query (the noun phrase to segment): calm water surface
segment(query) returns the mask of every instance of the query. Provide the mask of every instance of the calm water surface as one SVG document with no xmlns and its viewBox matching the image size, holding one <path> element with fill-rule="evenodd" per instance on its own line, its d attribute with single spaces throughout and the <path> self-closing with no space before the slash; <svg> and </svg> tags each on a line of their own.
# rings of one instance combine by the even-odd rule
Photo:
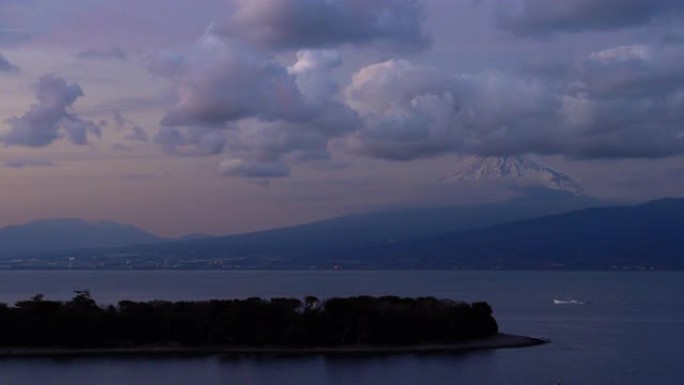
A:
<svg viewBox="0 0 684 385">
<path fill-rule="evenodd" d="M 404 355 L 387 357 L 357 358 L 310 357 L 306 358 L 262 358 L 132 359 L 20 359 L 0 361 L 0 384 L 323 384 L 558 384 L 684 384 L 684 273 L 514 272 L 292 272 L 62 271 L 0 271 L 0 302 L 12 303 L 40 293 L 51 299 L 69 299 L 77 289 L 88 289 L 99 303 L 114 303 L 123 299 L 151 300 L 156 299 L 179 300 L 316 295 L 320 297 L 343 296 L 362 294 L 415 296 L 428 295 L 469 301 L 486 300 L 493 306 L 502 331 L 549 338 L 554 342 L 541 347 L 492 351 L 450 356 L 426 356 Z M 584 304 L 555 305 L 553 299 L 573 299 Z"/>
</svg>

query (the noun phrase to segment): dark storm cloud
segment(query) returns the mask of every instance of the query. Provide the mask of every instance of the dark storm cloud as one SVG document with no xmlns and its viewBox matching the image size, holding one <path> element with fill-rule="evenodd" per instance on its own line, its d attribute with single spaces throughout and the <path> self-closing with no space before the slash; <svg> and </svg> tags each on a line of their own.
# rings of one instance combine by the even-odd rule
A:
<svg viewBox="0 0 684 385">
<path fill-rule="evenodd" d="M 659 18 L 681 20 L 684 12 L 684 3 L 680 0 L 521 0 L 503 5 L 498 18 L 498 27 L 520 35 L 546 35 L 561 32 L 576 32 L 594 30 L 612 30 L 649 24 Z"/>
<path fill-rule="evenodd" d="M 233 36 L 239 36 L 254 44 L 271 48 L 287 48 L 291 49 L 333 47 L 343 44 L 360 45 L 375 45 L 397 50 L 423 50 L 431 44 L 422 26 L 425 18 L 423 7 L 420 2 L 413 0 L 388 0 L 378 1 L 356 0 L 259 0 L 237 0 L 238 9 L 229 22 L 222 26 L 218 26 L 218 30 Z"/>
<path fill-rule="evenodd" d="M 0 55 L 0 72 L 18 72 L 19 68 L 18 67 L 14 65 L 1 54 Z"/>
<path fill-rule="evenodd" d="M 35 87 L 37 103 L 32 105 L 26 113 L 20 117 L 8 119 L 10 130 L 0 138 L 7 145 L 15 145 L 33 147 L 43 147 L 50 144 L 62 136 L 66 136 L 72 143 L 80 145 L 88 144 L 88 134 L 100 135 L 101 124 L 83 119 L 70 110 L 77 99 L 83 96 L 83 91 L 77 83 L 69 83 L 64 79 L 49 74 L 40 78 Z"/>
</svg>

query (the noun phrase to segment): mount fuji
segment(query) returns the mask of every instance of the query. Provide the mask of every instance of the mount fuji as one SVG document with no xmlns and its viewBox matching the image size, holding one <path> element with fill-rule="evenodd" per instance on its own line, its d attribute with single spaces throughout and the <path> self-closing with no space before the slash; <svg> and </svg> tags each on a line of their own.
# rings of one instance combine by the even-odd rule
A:
<svg viewBox="0 0 684 385">
<path fill-rule="evenodd" d="M 523 157 L 489 157 L 469 156 L 464 158 L 452 169 L 451 173 L 439 179 L 441 183 L 451 184 L 460 183 L 499 182 L 510 184 L 521 187 L 540 187 L 550 189 L 567 191 L 577 195 L 584 195 L 584 190 L 580 184 L 567 175 L 529 158 Z"/>
</svg>

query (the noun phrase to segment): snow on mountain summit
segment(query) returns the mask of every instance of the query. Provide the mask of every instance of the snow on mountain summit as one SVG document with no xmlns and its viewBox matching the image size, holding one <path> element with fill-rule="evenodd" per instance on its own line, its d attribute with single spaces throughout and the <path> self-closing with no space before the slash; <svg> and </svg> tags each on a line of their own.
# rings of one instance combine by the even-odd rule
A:
<svg viewBox="0 0 684 385">
<path fill-rule="evenodd" d="M 523 157 L 487 157 L 469 156 L 462 159 L 453 169 L 449 175 L 440 178 L 441 183 L 461 183 L 487 181 L 497 181 L 516 184 L 531 187 L 543 187 L 551 189 L 568 191 L 577 194 L 584 194 L 583 188 L 569 176 L 531 159 Z"/>
</svg>

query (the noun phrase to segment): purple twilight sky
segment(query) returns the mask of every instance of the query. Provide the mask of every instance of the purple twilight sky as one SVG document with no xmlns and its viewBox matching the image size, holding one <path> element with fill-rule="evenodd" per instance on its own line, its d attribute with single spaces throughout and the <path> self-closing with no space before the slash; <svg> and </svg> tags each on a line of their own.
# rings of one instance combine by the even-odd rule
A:
<svg viewBox="0 0 684 385">
<path fill-rule="evenodd" d="M 631 201 L 684 195 L 684 2 L 678 0 L 209 0 L 0 0 L 0 227 L 41 218 L 64 217 L 114 220 L 134 224 L 163 235 L 203 232 L 221 234 L 276 227 L 359 211 L 424 204 L 468 204 L 497 198 L 495 191 L 453 187 L 446 191 L 436 182 L 464 155 L 534 157 L 575 177 L 593 197 Z"/>
</svg>

